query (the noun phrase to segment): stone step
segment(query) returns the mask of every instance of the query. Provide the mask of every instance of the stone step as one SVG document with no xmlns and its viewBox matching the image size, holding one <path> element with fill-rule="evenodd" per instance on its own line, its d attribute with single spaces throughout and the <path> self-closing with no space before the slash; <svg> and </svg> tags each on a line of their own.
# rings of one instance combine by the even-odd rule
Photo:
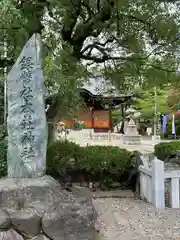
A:
<svg viewBox="0 0 180 240">
<path fill-rule="evenodd" d="M 133 198 L 135 197 L 134 193 L 130 190 L 123 190 L 107 191 L 99 191 L 101 190 L 94 192 L 93 194 L 93 198 Z"/>
</svg>

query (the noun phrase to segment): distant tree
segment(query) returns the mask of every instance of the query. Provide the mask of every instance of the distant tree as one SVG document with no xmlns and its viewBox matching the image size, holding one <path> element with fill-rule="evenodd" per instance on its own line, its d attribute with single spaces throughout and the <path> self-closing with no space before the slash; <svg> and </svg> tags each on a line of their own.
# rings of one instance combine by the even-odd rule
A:
<svg viewBox="0 0 180 240">
<path fill-rule="evenodd" d="M 180 110 L 180 87 L 178 86 L 175 88 L 173 85 L 172 88 L 168 91 L 167 102 L 167 103 L 169 107 L 172 111 L 172 112 L 175 111 Z"/>
<path fill-rule="evenodd" d="M 152 90 L 146 91 L 143 95 L 142 93 L 142 98 L 137 100 L 135 105 L 134 105 L 141 113 L 141 118 L 145 119 L 146 120 L 153 120 L 155 115 L 154 109 L 155 101 L 154 89 L 150 89 Z M 167 102 L 167 91 L 165 90 L 161 90 L 157 89 L 157 95 L 156 99 L 157 109 L 157 113 L 161 114 L 170 112 L 170 109 Z"/>
<path fill-rule="evenodd" d="M 2 81 L 0 81 L 0 125 L 4 124 L 4 86 Z"/>
</svg>

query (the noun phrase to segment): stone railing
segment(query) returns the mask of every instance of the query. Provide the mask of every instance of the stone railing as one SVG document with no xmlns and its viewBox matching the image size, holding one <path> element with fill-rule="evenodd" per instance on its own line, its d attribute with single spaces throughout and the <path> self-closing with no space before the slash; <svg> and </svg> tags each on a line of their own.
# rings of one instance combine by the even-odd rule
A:
<svg viewBox="0 0 180 240">
<path fill-rule="evenodd" d="M 141 198 L 146 200 L 148 202 L 153 204 L 156 208 L 161 209 L 165 208 L 165 192 L 169 191 L 168 192 L 168 197 L 170 201 L 170 205 L 168 205 L 172 208 L 180 208 L 180 182 L 179 184 L 180 178 L 180 171 L 165 171 L 164 168 L 164 162 L 160 160 L 156 159 L 151 162 L 151 166 L 146 165 L 142 165 L 139 167 L 140 175 L 140 194 Z M 170 181 L 170 192 L 169 189 L 166 185 L 168 178 Z"/>
<path fill-rule="evenodd" d="M 173 208 L 180 208 L 180 182 L 179 184 L 180 178 L 180 171 L 165 171 L 164 173 L 164 177 L 165 181 L 169 179 L 170 181 L 170 191 L 168 191 L 168 195 L 170 202 L 170 207 Z"/>
</svg>

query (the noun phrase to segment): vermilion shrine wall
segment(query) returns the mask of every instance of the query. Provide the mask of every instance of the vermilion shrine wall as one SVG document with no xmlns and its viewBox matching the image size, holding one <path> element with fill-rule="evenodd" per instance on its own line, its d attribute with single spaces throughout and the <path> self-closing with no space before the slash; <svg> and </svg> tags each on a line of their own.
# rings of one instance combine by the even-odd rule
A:
<svg viewBox="0 0 180 240">
<path fill-rule="evenodd" d="M 80 112 L 75 113 L 74 116 L 76 116 L 78 120 L 83 121 L 85 126 L 85 128 L 89 128 L 104 129 L 104 128 L 107 129 L 111 128 L 110 114 L 109 110 L 94 110 L 86 109 Z M 73 125 L 73 119 L 66 119 L 68 120 L 64 120 L 66 126 L 71 128 Z"/>
</svg>

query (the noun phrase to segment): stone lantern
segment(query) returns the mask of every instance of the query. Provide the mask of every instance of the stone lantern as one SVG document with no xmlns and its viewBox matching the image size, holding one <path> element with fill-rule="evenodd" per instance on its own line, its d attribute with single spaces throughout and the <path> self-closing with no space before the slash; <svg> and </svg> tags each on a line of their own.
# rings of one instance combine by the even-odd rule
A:
<svg viewBox="0 0 180 240">
<path fill-rule="evenodd" d="M 130 145 L 140 144 L 141 142 L 141 135 L 138 134 L 137 127 L 134 121 L 132 120 L 134 119 L 130 119 L 130 120 L 127 127 L 125 135 L 123 137 L 123 143 L 126 144 L 132 144 Z"/>
</svg>

